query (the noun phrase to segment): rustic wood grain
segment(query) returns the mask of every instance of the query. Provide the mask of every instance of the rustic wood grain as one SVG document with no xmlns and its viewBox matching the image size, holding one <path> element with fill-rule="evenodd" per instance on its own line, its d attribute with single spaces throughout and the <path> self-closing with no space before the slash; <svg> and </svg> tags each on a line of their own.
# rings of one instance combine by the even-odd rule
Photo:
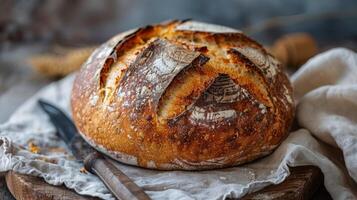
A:
<svg viewBox="0 0 357 200">
<path fill-rule="evenodd" d="M 315 193 L 321 189 L 319 188 L 324 188 L 323 184 L 324 178 L 322 173 L 320 169 L 314 166 L 303 166 L 299 167 L 290 168 L 291 173 L 285 181 L 280 184 L 276 185 L 271 185 L 261 190 L 247 195 L 242 200 L 264 199 L 283 200 L 294 200 L 296 199 L 301 200 L 305 200 L 314 199 Z M 325 190 L 324 195 L 328 199 L 329 195 Z"/>
<path fill-rule="evenodd" d="M 14 197 L 18 200 L 48 200 L 75 200 L 73 199 L 80 200 L 97 200 L 98 198 L 89 197 L 80 195 L 71 190 L 70 190 L 63 186 L 55 186 L 45 183 L 41 178 L 32 176 L 19 174 L 11 171 L 5 175 L 7 185 L 10 191 Z"/>
<path fill-rule="evenodd" d="M 314 199 L 319 200 L 321 199 L 328 200 L 332 199 L 326 190 L 323 185 L 323 175 L 318 167 L 311 166 L 303 166 L 291 168 L 291 174 L 283 183 L 276 185 L 271 185 L 259 191 L 249 194 L 241 199 L 246 200 L 261 199 L 278 200 L 282 199 L 291 200 L 295 199 L 304 200 Z M 47 200 L 66 200 L 72 199 L 85 200 L 83 199 L 94 200 L 98 198 L 81 196 L 63 186 L 53 186 L 46 183 L 40 178 L 31 176 L 18 174 L 10 171 L 6 176 L 6 181 L 10 191 L 18 200 L 36 199 Z"/>
</svg>

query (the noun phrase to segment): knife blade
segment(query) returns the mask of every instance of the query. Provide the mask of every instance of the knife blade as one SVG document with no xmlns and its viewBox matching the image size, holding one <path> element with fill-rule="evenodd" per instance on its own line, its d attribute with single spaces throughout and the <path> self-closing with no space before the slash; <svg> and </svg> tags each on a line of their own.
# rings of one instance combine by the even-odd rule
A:
<svg viewBox="0 0 357 200">
<path fill-rule="evenodd" d="M 148 200 L 150 199 L 146 193 L 127 176 L 120 170 L 112 164 L 113 161 L 101 154 L 93 148 L 81 137 L 72 121 L 65 113 L 55 106 L 50 103 L 40 99 L 38 102 L 43 111 L 49 116 L 50 120 L 57 130 L 58 135 L 67 145 L 77 160 L 83 163 L 86 170 L 98 176 L 112 193 L 117 198 L 123 200 L 130 200 L 134 199 L 141 200 Z"/>
</svg>

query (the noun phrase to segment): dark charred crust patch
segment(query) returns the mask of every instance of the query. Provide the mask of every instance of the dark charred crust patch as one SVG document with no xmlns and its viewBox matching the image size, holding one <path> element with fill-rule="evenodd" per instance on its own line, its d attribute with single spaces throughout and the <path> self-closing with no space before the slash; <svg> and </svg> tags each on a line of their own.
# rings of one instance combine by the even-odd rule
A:
<svg viewBox="0 0 357 200">
<path fill-rule="evenodd" d="M 195 47 L 195 51 L 198 51 L 202 53 L 207 53 L 208 51 L 208 50 L 207 46 L 203 46 L 201 47 Z"/>
</svg>

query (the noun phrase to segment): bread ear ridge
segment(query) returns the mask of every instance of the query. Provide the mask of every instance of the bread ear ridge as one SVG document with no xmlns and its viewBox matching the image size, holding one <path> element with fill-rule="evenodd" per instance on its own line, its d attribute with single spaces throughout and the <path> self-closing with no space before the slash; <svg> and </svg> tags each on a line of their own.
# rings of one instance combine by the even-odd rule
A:
<svg viewBox="0 0 357 200">
<path fill-rule="evenodd" d="M 149 46 L 143 50 L 125 72 L 119 84 L 117 95 L 124 106 L 125 104 L 130 111 L 138 115 L 149 115 L 152 117 L 156 117 L 158 105 L 162 95 L 176 75 L 183 70 L 198 65 L 202 65 L 208 61 L 208 58 L 197 52 L 192 51 L 176 45 L 164 39 L 158 38 L 149 44 Z"/>
</svg>

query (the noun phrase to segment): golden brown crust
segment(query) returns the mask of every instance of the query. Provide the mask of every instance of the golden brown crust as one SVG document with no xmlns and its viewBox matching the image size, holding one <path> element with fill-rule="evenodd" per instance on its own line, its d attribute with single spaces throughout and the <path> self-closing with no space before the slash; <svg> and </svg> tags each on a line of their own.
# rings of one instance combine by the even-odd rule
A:
<svg viewBox="0 0 357 200">
<path fill-rule="evenodd" d="M 174 169 L 192 170 L 217 168 L 231 166 L 247 162 L 268 154 L 279 145 L 286 136 L 293 118 L 294 106 L 291 86 L 279 63 L 258 44 L 243 34 L 232 29 L 192 22 L 173 21 L 168 23 L 146 27 L 116 36 L 97 49 L 83 66 L 74 83 L 71 100 L 74 120 L 79 130 L 87 141 L 99 150 L 122 162 L 144 167 L 169 170 Z"/>
</svg>

